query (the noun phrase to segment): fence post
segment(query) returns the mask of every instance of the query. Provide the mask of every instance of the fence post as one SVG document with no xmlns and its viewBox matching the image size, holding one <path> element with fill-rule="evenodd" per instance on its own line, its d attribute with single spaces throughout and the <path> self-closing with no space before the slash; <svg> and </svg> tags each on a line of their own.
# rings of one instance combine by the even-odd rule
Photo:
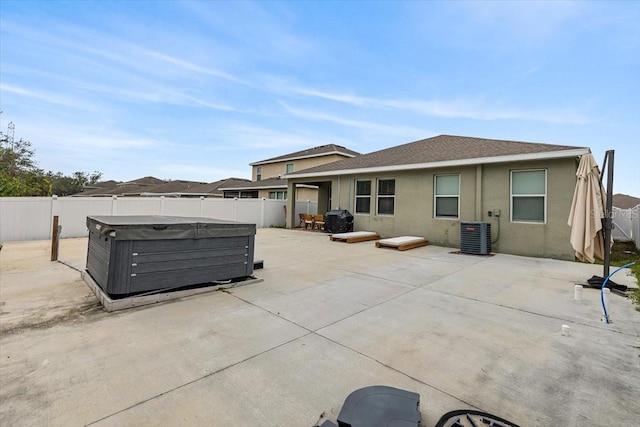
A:
<svg viewBox="0 0 640 427">
<path fill-rule="evenodd" d="M 200 196 L 199 212 L 199 216 L 202 217 L 204 216 L 204 196 Z"/>
<path fill-rule="evenodd" d="M 160 210 L 159 215 L 163 215 L 164 214 L 164 210 L 165 196 L 160 196 Z"/>
<path fill-rule="evenodd" d="M 264 223 L 265 219 L 265 208 L 266 202 L 264 196 L 261 200 L 260 213 L 260 221 L 259 228 L 263 228 L 265 227 Z"/>
<path fill-rule="evenodd" d="M 305 202 L 307 202 L 306 209 L 306 213 L 309 214 L 310 214 L 310 201 L 309 199 Z"/>
<path fill-rule="evenodd" d="M 236 197 L 234 197 L 234 204 L 233 217 L 233 221 L 237 221 L 238 202 L 238 198 Z"/>
<path fill-rule="evenodd" d="M 51 250 L 51 261 L 58 261 L 59 245 L 59 240 L 60 236 L 61 228 L 58 223 L 59 221 L 59 215 L 55 215 L 53 218 L 52 239 Z"/>
<path fill-rule="evenodd" d="M 50 224 L 52 231 L 54 226 L 53 221 L 54 221 L 54 217 L 57 217 L 58 213 L 58 205 L 57 207 L 58 196 L 56 195 L 52 195 L 51 198 L 51 205 L 50 216 L 51 220 Z M 53 236 L 53 231 L 52 233 L 52 238 Z M 57 223 L 56 226 L 57 228 Z"/>
<path fill-rule="evenodd" d="M 112 196 L 111 211 L 111 215 L 115 215 L 117 211 L 116 207 L 118 198 L 117 194 Z"/>
</svg>

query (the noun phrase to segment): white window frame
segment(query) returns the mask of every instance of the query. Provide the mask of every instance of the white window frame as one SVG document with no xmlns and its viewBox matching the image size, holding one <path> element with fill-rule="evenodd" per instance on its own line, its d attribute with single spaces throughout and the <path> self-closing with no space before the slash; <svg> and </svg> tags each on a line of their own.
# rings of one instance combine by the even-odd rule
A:
<svg viewBox="0 0 640 427">
<path fill-rule="evenodd" d="M 376 178 L 376 209 L 375 211 L 377 216 L 392 217 L 395 215 L 395 209 L 396 205 L 395 201 L 396 197 L 396 191 L 395 184 L 397 180 L 394 178 Z M 381 197 L 384 198 L 393 198 L 393 214 L 383 213 L 381 214 L 379 211 L 379 201 Z M 379 195 L 379 185 L 380 181 L 394 181 L 394 195 Z"/>
<path fill-rule="evenodd" d="M 355 179 L 354 195 L 355 193 L 354 200 L 354 215 L 364 215 L 368 216 L 371 215 L 371 202 L 373 194 L 372 179 Z M 357 212 L 357 202 L 358 198 L 369 198 L 369 211 L 365 213 L 366 212 Z M 358 195 L 358 182 L 369 182 L 370 186 L 370 195 Z"/>
<path fill-rule="evenodd" d="M 548 183 L 548 173 L 547 169 L 543 168 L 536 168 L 532 169 L 519 169 L 510 171 L 510 221 L 514 223 L 531 224 L 537 224 L 539 225 L 547 223 L 547 205 Z M 543 197 L 543 221 L 535 221 L 513 220 L 513 201 L 514 197 Z M 514 196 L 513 191 L 513 172 L 535 172 L 537 171 L 544 171 L 545 186 L 544 190 L 544 194 L 519 194 Z"/>
<path fill-rule="evenodd" d="M 287 163 L 285 166 L 285 174 L 293 173 L 294 171 L 294 163 Z"/>
<path fill-rule="evenodd" d="M 256 171 L 256 181 L 260 181 L 262 177 L 262 166 L 257 166 Z"/>
<path fill-rule="evenodd" d="M 287 198 L 287 190 L 276 190 L 272 191 L 269 191 L 268 196 L 269 199 L 274 200 L 286 200 Z M 281 195 L 284 197 L 277 197 Z M 274 196 L 276 197 L 271 197 Z"/>
<path fill-rule="evenodd" d="M 433 218 L 437 219 L 448 220 L 459 220 L 460 216 L 460 198 L 461 178 L 461 174 L 434 174 L 433 189 L 434 198 L 433 201 Z M 436 194 L 437 190 L 437 178 L 441 176 L 458 176 L 458 191 L 456 195 L 442 195 Z M 457 217 L 443 216 L 437 216 L 437 197 L 457 197 Z"/>
</svg>

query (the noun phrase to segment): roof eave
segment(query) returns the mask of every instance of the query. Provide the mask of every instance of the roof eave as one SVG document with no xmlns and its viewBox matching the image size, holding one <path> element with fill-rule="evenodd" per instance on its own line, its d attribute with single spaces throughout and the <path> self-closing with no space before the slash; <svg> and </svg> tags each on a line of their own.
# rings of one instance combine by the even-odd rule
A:
<svg viewBox="0 0 640 427">
<path fill-rule="evenodd" d="M 577 148 L 567 150 L 547 152 L 542 152 L 500 156 L 451 160 L 446 161 L 399 165 L 393 165 L 363 168 L 348 169 L 310 173 L 286 174 L 281 177 L 285 179 L 292 179 L 354 174 L 367 173 L 391 172 L 408 170 L 441 168 L 445 167 L 466 166 L 479 164 L 500 163 L 565 158 L 581 156 L 590 153 L 590 148 Z"/>
<path fill-rule="evenodd" d="M 287 189 L 287 184 L 282 185 L 274 185 L 259 187 L 255 186 L 251 187 L 232 187 L 220 188 L 219 190 L 225 191 L 229 191 L 244 190 L 242 191 L 251 190 L 257 190 L 280 189 Z M 298 184 L 297 187 L 318 189 L 318 187 L 313 185 L 303 184 Z"/>
</svg>

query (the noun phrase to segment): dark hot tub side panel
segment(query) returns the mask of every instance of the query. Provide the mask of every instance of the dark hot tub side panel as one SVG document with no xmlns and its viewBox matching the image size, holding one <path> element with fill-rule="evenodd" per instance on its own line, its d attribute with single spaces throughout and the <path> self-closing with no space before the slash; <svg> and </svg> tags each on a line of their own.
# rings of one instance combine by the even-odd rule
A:
<svg viewBox="0 0 640 427">
<path fill-rule="evenodd" d="M 200 238 L 187 238 L 151 239 L 155 232 L 146 224 L 142 224 L 143 232 L 138 233 L 132 225 L 126 224 L 127 232 L 118 234 L 118 226 L 106 227 L 96 227 L 94 222 L 89 217 L 89 249 L 87 259 L 87 270 L 102 289 L 108 294 L 116 297 L 145 292 L 244 278 L 253 275 L 253 262 L 255 225 L 251 224 L 230 230 L 227 222 L 222 223 L 223 230 L 219 234 L 215 229 L 216 223 L 206 223 L 207 231 L 199 234 Z M 164 235 L 172 230 L 160 229 L 157 234 Z M 140 237 L 141 240 L 119 239 L 123 237 Z M 196 224 L 192 228 L 197 231 L 202 224 Z M 187 224 L 185 234 L 189 236 L 190 232 Z M 156 220 L 168 218 L 162 217 Z M 218 237 L 207 237 L 213 235 Z"/>
</svg>

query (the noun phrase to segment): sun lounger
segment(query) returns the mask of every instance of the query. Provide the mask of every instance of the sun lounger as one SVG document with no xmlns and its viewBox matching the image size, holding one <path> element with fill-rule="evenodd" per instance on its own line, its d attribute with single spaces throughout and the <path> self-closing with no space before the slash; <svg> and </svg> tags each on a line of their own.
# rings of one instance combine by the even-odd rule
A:
<svg viewBox="0 0 640 427">
<path fill-rule="evenodd" d="M 340 241 L 348 243 L 352 243 L 373 240 L 377 240 L 381 237 L 377 233 L 373 232 L 361 231 L 356 232 L 351 232 L 334 234 L 330 236 L 330 241 Z"/>
<path fill-rule="evenodd" d="M 428 245 L 428 240 L 422 237 L 410 236 L 402 236 L 398 237 L 379 240 L 376 244 L 376 247 L 385 247 L 394 248 L 402 251 Z"/>
</svg>

